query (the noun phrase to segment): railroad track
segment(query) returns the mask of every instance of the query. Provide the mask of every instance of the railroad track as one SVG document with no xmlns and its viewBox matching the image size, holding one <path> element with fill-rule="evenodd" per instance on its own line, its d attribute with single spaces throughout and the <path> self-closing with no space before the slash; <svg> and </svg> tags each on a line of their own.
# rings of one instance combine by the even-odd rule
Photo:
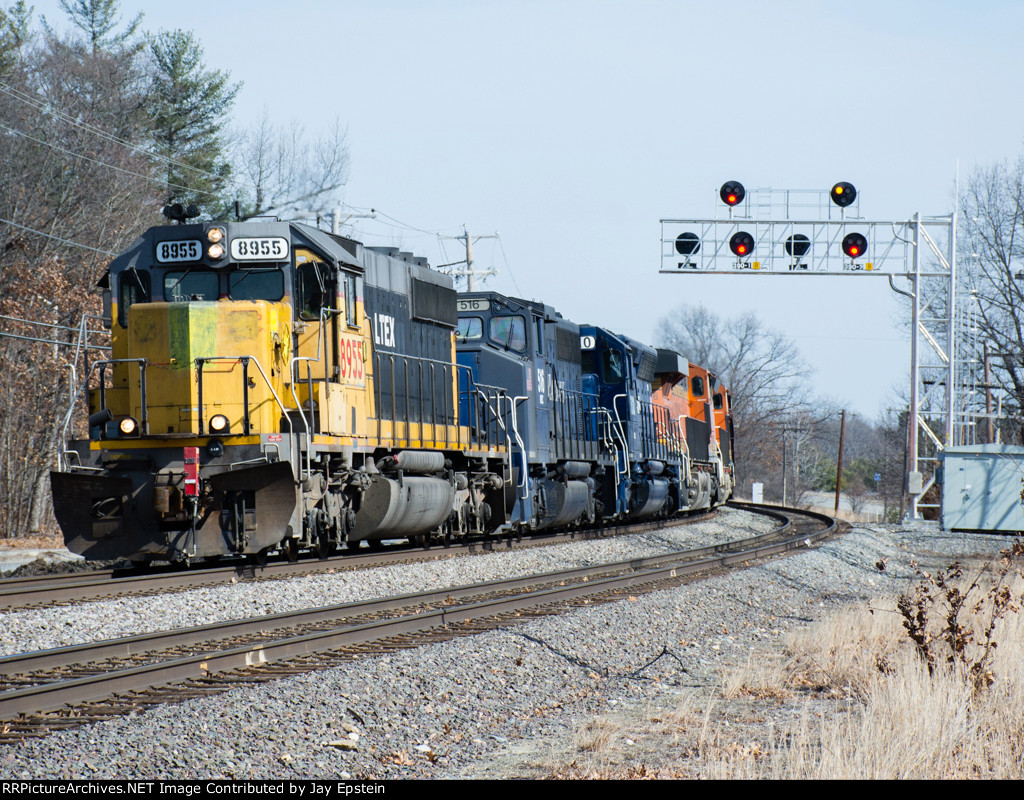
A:
<svg viewBox="0 0 1024 800">
<path fill-rule="evenodd" d="M 0 744 L 46 734 L 50 731 L 134 711 L 146 706 L 223 691 L 239 683 L 254 683 L 321 669 L 351 659 L 474 633 L 538 616 L 553 614 L 578 605 L 597 603 L 682 582 L 696 574 L 732 566 L 809 545 L 837 529 L 834 520 L 802 511 L 799 519 L 745 504 L 736 506 L 778 517 L 780 526 L 768 533 L 723 544 L 645 558 L 499 581 L 286 613 L 0 658 L 0 721 Z"/>
<path fill-rule="evenodd" d="M 56 575 L 29 576 L 0 580 L 0 610 L 59 605 L 126 596 L 150 595 L 248 581 L 289 579 L 309 575 L 355 570 L 387 564 L 439 559 L 504 548 L 545 546 L 573 538 L 603 537 L 630 534 L 665 526 L 664 519 L 652 522 L 635 523 L 590 530 L 544 533 L 522 540 L 506 536 L 447 546 L 417 547 L 407 545 L 388 547 L 383 550 L 350 551 L 327 559 L 258 564 L 241 562 L 229 565 L 199 569 L 168 568 L 158 571 L 116 570 L 112 569 Z M 717 513 L 713 511 L 673 520 L 673 524 L 686 524 L 705 520 Z"/>
</svg>

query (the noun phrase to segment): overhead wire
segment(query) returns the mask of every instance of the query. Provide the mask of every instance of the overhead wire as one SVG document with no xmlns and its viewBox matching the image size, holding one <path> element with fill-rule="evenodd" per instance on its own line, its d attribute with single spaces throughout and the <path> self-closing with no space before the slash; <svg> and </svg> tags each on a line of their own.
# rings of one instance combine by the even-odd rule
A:
<svg viewBox="0 0 1024 800">
<path fill-rule="evenodd" d="M 503 246 L 503 242 L 500 233 L 497 233 L 496 236 L 506 269 L 513 284 L 517 292 L 521 296 L 523 294 L 515 278 Z"/>
<path fill-rule="evenodd" d="M 6 224 L 19 229 L 71 246 L 87 250 L 108 256 L 115 257 L 117 253 L 104 250 L 52 235 L 14 222 L 0 217 L 0 223 Z"/>
<path fill-rule="evenodd" d="M 23 137 L 33 142 L 53 149 L 72 157 L 84 160 L 131 176 L 140 178 L 149 182 L 163 186 L 190 191 L 205 195 L 215 195 L 211 192 L 173 183 L 159 178 L 138 173 L 67 149 L 59 145 L 36 138 L 22 131 L 17 130 L 0 123 L 0 129 L 5 130 L 15 135 Z"/>
<path fill-rule="evenodd" d="M 95 350 L 109 350 L 112 348 L 108 345 L 102 345 L 85 343 L 83 346 L 79 342 L 65 342 L 57 340 L 47 339 L 36 337 L 31 337 L 0 331 L 0 337 L 9 338 L 39 343 L 56 345 L 66 347 L 75 347 L 84 346 L 86 349 Z"/>
<path fill-rule="evenodd" d="M 217 175 L 173 158 L 152 152 L 139 144 L 123 139 L 96 126 L 79 121 L 52 106 L 47 102 L 25 93 L 0 80 L 0 92 L 5 94 L 57 119 L 70 125 L 86 131 L 98 137 L 123 146 L 134 152 L 138 152 L 161 162 L 186 169 L 205 177 L 219 179 Z"/>
<path fill-rule="evenodd" d="M 0 314 L 0 319 L 8 320 L 32 325 L 59 329 L 77 333 L 81 328 L 75 327 L 53 323 L 49 323 L 23 318 Z M 92 333 L 99 334 L 103 333 L 102 331 L 87 329 L 87 333 Z M 98 318 L 89 314 L 87 318 L 97 319 Z"/>
</svg>

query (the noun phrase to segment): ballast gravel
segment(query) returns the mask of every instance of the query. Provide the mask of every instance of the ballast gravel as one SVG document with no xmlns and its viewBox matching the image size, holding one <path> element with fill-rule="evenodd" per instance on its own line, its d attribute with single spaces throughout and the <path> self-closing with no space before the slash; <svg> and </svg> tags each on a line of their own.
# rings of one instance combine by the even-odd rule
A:
<svg viewBox="0 0 1024 800">
<path fill-rule="evenodd" d="M 0 778 L 391 778 L 514 777 L 531 774 L 516 754 L 572 739 L 582 723 L 620 707 L 654 703 L 664 692 L 717 681 L 720 669 L 842 605 L 900 591 L 915 575 L 915 563 L 923 558 L 947 562 L 960 555 L 993 554 L 1007 545 L 1005 537 L 941 534 L 932 527 L 861 526 L 814 548 L 702 581 L 406 651 L 365 659 L 322 671 L 165 706 L 0 749 Z M 184 625 L 201 603 L 198 621 L 281 609 L 283 605 L 340 602 L 343 591 L 385 594 L 415 589 L 381 573 L 375 569 L 360 589 L 350 589 L 359 579 L 352 573 L 287 582 L 311 585 L 301 590 L 275 582 L 264 596 L 257 583 L 164 596 L 6 615 L 0 622 L 9 651 L 37 647 L 36 641 L 64 641 L 53 630 L 63 615 L 77 640 L 138 632 L 140 625 Z M 458 564 L 422 564 L 425 585 L 495 578 L 498 572 L 552 570 L 578 563 L 626 558 L 628 548 L 681 547 L 675 528 L 641 536 L 633 545 L 621 540 L 579 542 L 539 551 L 494 555 L 504 566 L 489 566 L 490 556 L 459 559 Z M 688 536 L 732 538 L 744 512 L 730 511 Z M 169 609 L 150 615 L 144 609 L 158 602 Z M 512 565 L 518 555 L 531 563 Z"/>
<path fill-rule="evenodd" d="M 177 628 L 434 589 L 630 559 L 737 539 L 735 525 L 741 524 L 755 534 L 770 531 L 775 523 L 764 517 L 727 508 L 712 520 L 668 526 L 653 532 L 610 538 L 568 542 L 558 545 L 489 552 L 434 561 L 288 579 L 232 584 L 143 597 L 126 597 L 67 606 L 0 613 L 0 630 L 4 630 L 0 656 Z"/>
</svg>

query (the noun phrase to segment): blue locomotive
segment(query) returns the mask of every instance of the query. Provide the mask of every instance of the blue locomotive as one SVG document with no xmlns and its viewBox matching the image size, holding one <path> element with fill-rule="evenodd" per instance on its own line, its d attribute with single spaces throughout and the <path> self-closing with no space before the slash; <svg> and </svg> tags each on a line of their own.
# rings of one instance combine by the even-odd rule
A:
<svg viewBox="0 0 1024 800">
<path fill-rule="evenodd" d="M 508 443 L 514 492 L 508 520 L 511 525 L 533 529 L 670 515 L 680 511 L 707 508 L 732 496 L 732 449 L 711 446 L 711 440 L 732 442 L 727 390 L 710 374 L 670 350 L 659 350 L 604 328 L 572 323 L 548 305 L 490 292 L 460 293 L 456 337 L 457 361 L 480 387 L 502 387 L 508 402 L 505 408 L 488 410 L 500 421 Z M 714 402 L 699 393 L 713 391 Z"/>
</svg>

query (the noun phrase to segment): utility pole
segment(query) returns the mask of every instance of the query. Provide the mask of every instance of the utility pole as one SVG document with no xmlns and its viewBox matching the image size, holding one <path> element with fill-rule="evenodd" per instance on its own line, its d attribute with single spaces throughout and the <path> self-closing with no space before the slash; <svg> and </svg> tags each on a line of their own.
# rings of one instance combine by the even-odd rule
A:
<svg viewBox="0 0 1024 800">
<path fill-rule="evenodd" d="M 369 214 L 349 214 L 342 220 L 340 207 L 335 207 L 332 211 L 332 235 L 340 235 L 342 225 L 353 219 L 376 219 L 376 209 L 371 209 Z"/>
<path fill-rule="evenodd" d="M 472 246 L 474 242 L 483 239 L 498 239 L 500 234 L 482 235 L 472 236 L 465 227 L 463 236 L 445 236 L 439 238 L 446 239 L 453 239 L 464 243 L 466 250 L 466 260 L 440 266 L 455 266 L 461 264 L 465 264 L 464 268 L 452 270 L 451 274 L 455 277 L 465 277 L 467 281 L 467 290 L 471 292 L 476 290 L 476 277 L 483 279 L 498 274 L 495 268 L 479 271 L 474 268 L 473 253 Z"/>
<path fill-rule="evenodd" d="M 835 500 L 834 513 L 838 513 L 840 501 L 844 443 L 846 410 L 845 412 L 845 408 L 842 412 L 837 467 Z"/>
</svg>

